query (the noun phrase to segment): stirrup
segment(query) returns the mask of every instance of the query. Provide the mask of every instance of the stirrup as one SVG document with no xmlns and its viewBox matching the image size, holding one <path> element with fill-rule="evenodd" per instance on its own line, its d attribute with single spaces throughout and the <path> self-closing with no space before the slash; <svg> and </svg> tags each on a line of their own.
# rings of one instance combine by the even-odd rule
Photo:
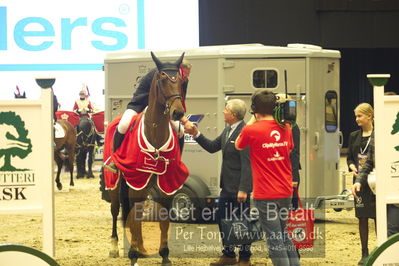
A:
<svg viewBox="0 0 399 266">
<path fill-rule="evenodd" d="M 118 171 L 118 170 L 114 162 L 110 160 L 112 158 L 110 157 L 103 163 L 103 167 L 107 169 L 109 171 L 113 173 L 117 173 Z"/>
<path fill-rule="evenodd" d="M 104 165 L 104 169 L 105 168 L 109 171 L 113 173 L 117 173 L 118 171 L 115 164 L 112 162 L 108 165 Z"/>
</svg>

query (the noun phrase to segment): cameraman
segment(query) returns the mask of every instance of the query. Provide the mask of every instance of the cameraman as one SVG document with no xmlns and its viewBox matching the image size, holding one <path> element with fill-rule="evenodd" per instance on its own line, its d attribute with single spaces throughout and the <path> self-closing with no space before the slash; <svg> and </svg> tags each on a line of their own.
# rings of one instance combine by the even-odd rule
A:
<svg viewBox="0 0 399 266">
<path fill-rule="evenodd" d="M 290 125 L 279 125 L 273 116 L 276 105 L 276 97 L 270 90 L 258 90 L 253 94 L 251 108 L 254 116 L 242 130 L 240 135 L 237 139 L 235 144 L 236 148 L 240 150 L 249 146 L 253 180 L 253 197 L 257 208 L 259 212 L 259 218 L 263 230 L 266 234 L 269 255 L 274 265 L 300 265 L 298 255 L 294 246 L 286 230 L 286 220 L 291 201 L 292 191 L 293 193 L 290 154 L 293 147 L 292 131 Z"/>
<path fill-rule="evenodd" d="M 292 201 L 292 207 L 295 211 L 299 206 L 298 194 L 300 181 L 300 175 L 299 170 L 301 169 L 300 160 L 300 130 L 298 126 L 295 121 L 291 121 L 293 122 L 292 127 L 292 134 L 294 146 L 290 154 L 290 158 L 292 170 L 292 184 L 293 188 Z M 292 101 L 291 97 L 284 94 L 276 94 L 277 102 L 284 103 L 288 101 Z"/>
</svg>

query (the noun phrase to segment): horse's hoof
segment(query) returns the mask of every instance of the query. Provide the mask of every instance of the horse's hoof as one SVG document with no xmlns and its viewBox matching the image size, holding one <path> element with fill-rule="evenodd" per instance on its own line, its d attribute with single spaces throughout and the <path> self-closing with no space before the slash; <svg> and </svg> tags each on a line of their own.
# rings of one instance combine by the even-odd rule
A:
<svg viewBox="0 0 399 266">
<path fill-rule="evenodd" d="M 71 181 L 70 186 L 74 186 L 74 182 L 72 182 Z"/>
<path fill-rule="evenodd" d="M 136 258 L 132 258 L 131 261 L 131 266 L 139 266 L 138 262 L 137 264 L 138 259 Z"/>
<path fill-rule="evenodd" d="M 89 174 L 88 173 L 87 178 L 91 179 L 89 178 L 94 178 L 94 175 L 93 174 Z"/>
<path fill-rule="evenodd" d="M 117 250 L 113 250 L 109 252 L 109 257 L 112 258 L 118 258 L 119 256 L 119 251 Z"/>
<path fill-rule="evenodd" d="M 172 262 L 168 259 L 163 259 L 162 262 L 161 266 L 162 265 L 163 266 L 172 266 Z"/>
<path fill-rule="evenodd" d="M 149 257 L 149 253 L 144 249 L 143 249 L 139 251 L 135 250 L 134 248 L 130 248 L 130 249 L 128 253 L 128 257 L 132 260 L 132 264 L 133 266 L 133 262 L 139 258 L 145 258 Z M 144 250 L 144 252 L 141 251 Z"/>
<path fill-rule="evenodd" d="M 61 183 L 57 184 L 57 186 L 58 190 L 62 190 L 63 187 Z"/>
</svg>

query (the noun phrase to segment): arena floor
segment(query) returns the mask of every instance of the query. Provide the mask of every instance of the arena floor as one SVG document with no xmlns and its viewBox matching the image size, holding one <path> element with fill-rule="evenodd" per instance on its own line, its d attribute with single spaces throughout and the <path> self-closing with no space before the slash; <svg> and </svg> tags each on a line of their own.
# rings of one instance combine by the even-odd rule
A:
<svg viewBox="0 0 399 266">
<path fill-rule="evenodd" d="M 126 258 L 108 258 L 110 244 L 111 226 L 111 215 L 109 211 L 109 204 L 101 199 L 99 188 L 98 171 L 95 179 L 80 179 L 75 181 L 75 187 L 69 188 L 67 175 L 63 173 L 62 180 L 65 190 L 60 192 L 56 191 L 55 196 L 55 240 L 56 250 L 55 259 L 62 265 L 85 265 L 130 265 L 130 261 Z M 314 256 L 303 254 L 301 261 L 302 265 L 357 265 L 361 252 L 357 221 L 354 215 L 354 210 L 338 212 L 326 210 L 325 219 L 317 222 L 316 227 L 325 228 L 323 237 L 314 244 L 326 252 Z M 1 225 L 0 243 L 18 243 L 41 249 L 42 244 L 41 235 L 41 216 L 29 216 L 13 215 L 7 217 L 3 217 Z M 184 241 L 171 241 L 169 245 L 171 252 L 171 259 L 174 265 L 209 265 L 220 253 L 213 251 L 198 250 L 194 252 L 184 253 Z M 150 232 L 151 236 L 146 237 L 146 246 L 149 252 L 156 253 L 159 243 L 157 239 L 159 235 L 158 224 L 146 223 L 144 231 Z M 175 230 L 177 226 L 187 231 L 195 230 L 202 226 L 207 226 L 207 230 L 216 230 L 216 225 L 209 224 L 205 225 L 191 224 L 172 224 L 171 230 Z M 262 251 L 253 256 L 253 265 L 271 265 L 271 261 L 267 257 L 267 252 Z M 153 257 L 139 260 L 139 265 L 160 265 L 160 257 L 154 255 Z M 376 246 L 376 237 L 373 222 L 370 222 L 370 236 L 369 247 L 371 251 Z M 123 236 L 121 226 L 119 226 L 119 235 Z M 258 242 L 260 246 L 264 246 L 262 242 Z M 348 189 L 350 184 L 348 179 L 347 185 Z M 120 249 L 123 245 L 120 240 Z"/>
</svg>

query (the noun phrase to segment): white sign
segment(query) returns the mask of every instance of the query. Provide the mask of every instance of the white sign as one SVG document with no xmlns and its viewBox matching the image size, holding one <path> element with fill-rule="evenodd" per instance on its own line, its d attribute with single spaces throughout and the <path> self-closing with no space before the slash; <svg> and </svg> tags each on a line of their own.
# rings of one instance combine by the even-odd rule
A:
<svg viewBox="0 0 399 266">
<path fill-rule="evenodd" d="M 32 100 L 22 99 L 6 101 L 0 101 L 0 214 L 29 214 L 34 213 L 43 215 L 43 250 L 52 257 L 54 254 L 54 217 L 53 208 L 54 204 L 53 187 L 53 137 L 52 114 L 52 95 L 50 89 L 43 89 L 41 100 Z"/>
<path fill-rule="evenodd" d="M 372 265 L 388 265 L 398 263 L 397 256 L 399 249 L 399 242 L 395 241 L 391 238 L 387 241 L 387 205 L 392 204 L 399 204 L 399 177 L 397 174 L 396 166 L 399 161 L 399 140 L 398 136 L 399 128 L 399 96 L 384 96 L 384 86 L 390 76 L 389 74 L 366 75 L 374 86 L 375 129 L 375 165 L 376 187 L 376 199 L 377 235 L 377 239 L 380 251 L 385 251 L 380 254 L 376 250 L 371 255 L 370 262 L 366 261 L 366 265 L 371 265 L 371 259 L 378 257 L 377 261 Z"/>
<path fill-rule="evenodd" d="M 386 241 L 387 237 L 387 217 L 386 204 L 399 204 L 399 178 L 397 166 L 399 162 L 399 140 L 398 136 L 399 128 L 399 96 L 384 96 L 384 86 L 374 86 L 374 93 L 375 121 L 375 157 L 376 179 L 377 221 L 377 236 L 379 245 Z"/>
<path fill-rule="evenodd" d="M 28 98 L 39 99 L 40 91 L 34 81 L 35 76 L 56 76 L 57 82 L 53 88 L 63 110 L 71 110 L 81 88 L 86 86 L 90 89 L 91 99 L 97 106 L 98 110 L 104 110 L 104 75 L 102 68 L 105 54 L 111 52 L 123 52 L 141 49 L 157 49 L 195 47 L 199 46 L 198 11 L 198 0 L 123 0 L 105 1 L 89 0 L 81 1 L 77 0 L 63 1 L 41 0 L 34 1 L 22 0 L 18 1 L 2 0 L 0 4 L 0 76 L 1 82 L 0 87 L 2 99 L 11 99 L 17 86 L 26 93 Z"/>
</svg>

